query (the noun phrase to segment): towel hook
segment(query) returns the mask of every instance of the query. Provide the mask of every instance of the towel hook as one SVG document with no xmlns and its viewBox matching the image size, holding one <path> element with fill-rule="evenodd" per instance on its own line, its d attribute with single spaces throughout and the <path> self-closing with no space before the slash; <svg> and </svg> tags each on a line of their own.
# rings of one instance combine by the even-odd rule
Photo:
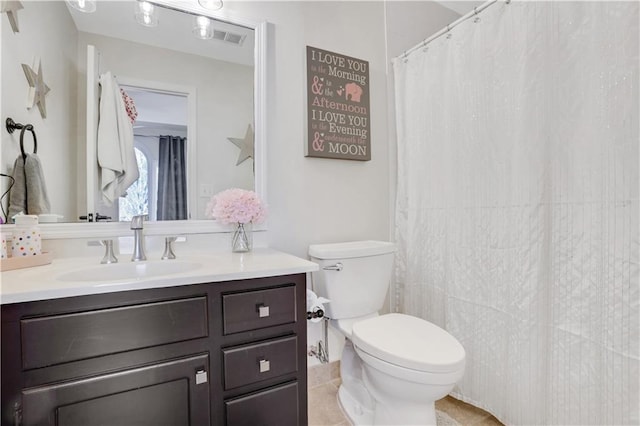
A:
<svg viewBox="0 0 640 426">
<path fill-rule="evenodd" d="M 24 148 L 24 135 L 25 131 L 30 131 L 32 135 L 33 139 L 34 147 L 33 153 L 36 154 L 37 152 L 37 139 L 33 125 L 29 124 L 24 125 L 20 123 L 16 123 L 12 118 L 7 118 L 5 123 L 7 131 L 11 134 L 17 129 L 21 129 L 20 138 L 20 147 L 23 160 L 26 160 L 26 154 Z"/>
</svg>

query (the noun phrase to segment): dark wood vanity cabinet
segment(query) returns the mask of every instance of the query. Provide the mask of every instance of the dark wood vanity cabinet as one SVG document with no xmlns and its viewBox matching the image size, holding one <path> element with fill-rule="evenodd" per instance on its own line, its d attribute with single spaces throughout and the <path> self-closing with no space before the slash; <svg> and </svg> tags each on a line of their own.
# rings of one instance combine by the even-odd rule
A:
<svg viewBox="0 0 640 426">
<path fill-rule="evenodd" d="M 1 389 L 2 409 L 2 425 L 118 426 L 139 425 L 221 425 L 282 426 L 307 424 L 306 369 L 306 286 L 304 274 L 122 292 L 2 305 Z"/>
</svg>

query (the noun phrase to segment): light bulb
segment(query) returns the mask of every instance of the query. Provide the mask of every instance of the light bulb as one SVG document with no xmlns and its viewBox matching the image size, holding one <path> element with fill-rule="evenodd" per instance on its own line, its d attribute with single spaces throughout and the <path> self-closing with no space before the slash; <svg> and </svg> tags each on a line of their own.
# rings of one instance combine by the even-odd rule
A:
<svg viewBox="0 0 640 426">
<path fill-rule="evenodd" d="M 136 5 L 136 9 L 135 14 L 136 21 L 142 25 L 149 27 L 154 27 L 158 25 L 158 19 L 156 14 L 156 10 L 153 4 L 147 1 L 138 1 Z"/>
<path fill-rule="evenodd" d="M 142 1 L 144 2 L 141 2 L 141 8 L 143 13 L 148 14 L 152 14 L 154 10 L 154 6 L 150 3 L 146 1 Z"/>
<path fill-rule="evenodd" d="M 199 4 L 203 7 L 210 10 L 218 10 L 222 8 L 223 6 L 223 1 L 221 0 L 199 0 Z"/>
<path fill-rule="evenodd" d="M 211 39 L 213 36 L 213 31 L 211 21 L 208 17 L 202 16 L 196 16 L 194 19 L 194 23 L 193 32 L 196 37 L 202 39 Z"/>
<path fill-rule="evenodd" d="M 96 4 L 96 0 L 66 0 L 67 4 L 74 8 L 74 9 L 78 10 L 82 12 L 89 13 L 95 12 L 97 7 Z"/>
</svg>

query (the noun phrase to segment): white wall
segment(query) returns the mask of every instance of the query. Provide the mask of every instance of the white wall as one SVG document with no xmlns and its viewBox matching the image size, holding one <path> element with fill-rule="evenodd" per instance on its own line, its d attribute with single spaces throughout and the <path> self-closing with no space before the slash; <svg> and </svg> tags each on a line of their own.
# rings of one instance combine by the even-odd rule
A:
<svg viewBox="0 0 640 426">
<path fill-rule="evenodd" d="M 383 2 L 310 2 L 230 2 L 224 6 L 231 13 L 271 22 L 270 55 L 275 59 L 269 68 L 267 158 L 268 200 L 270 208 L 269 226 L 269 240 L 272 247 L 303 257 L 307 256 L 308 244 L 369 238 L 388 239 L 388 142 L 387 137 L 384 20 Z M 307 44 L 312 46 L 370 61 L 371 126 L 372 161 L 364 162 L 310 158 L 304 157 L 306 106 L 306 66 L 305 57 Z"/>
<path fill-rule="evenodd" d="M 68 165 L 75 164 L 77 144 L 75 114 L 68 114 L 69 106 L 75 110 L 76 100 L 76 81 L 77 77 L 75 44 L 76 32 L 64 2 L 23 2 L 24 9 L 18 11 L 19 33 L 13 33 L 5 14 L 0 15 L 2 21 L 2 69 L 1 80 L 2 100 L 0 109 L 2 124 L 0 131 L 1 156 L 0 171 L 10 175 L 15 160 L 20 151 L 19 131 L 9 134 L 4 128 L 5 119 L 11 116 L 16 122 L 33 124 L 38 138 L 38 155 L 42 164 L 52 212 L 64 215 L 66 220 L 75 220 L 76 191 L 72 189 L 76 187 L 77 174 L 75 168 Z M 51 89 L 46 98 L 47 119 L 42 118 L 36 105 L 28 111 L 26 104 L 29 87 L 21 66 L 24 62 L 33 68 L 36 57 L 41 59 L 44 81 Z M 25 133 L 25 150 L 31 151 L 33 147 L 31 134 Z M 8 179 L 1 178 L 1 193 L 7 188 Z"/>
<path fill-rule="evenodd" d="M 389 157 L 391 148 L 388 111 L 392 106 L 388 97 L 387 66 L 391 57 L 402 45 L 405 49 L 456 19 L 458 15 L 432 2 L 326 1 L 273 2 L 269 1 L 225 3 L 225 11 L 231 14 L 271 22 L 270 55 L 275 59 L 269 67 L 267 160 L 268 198 L 270 207 L 269 238 L 271 246 L 305 258 L 309 244 L 362 239 L 390 239 L 390 207 L 389 183 L 392 173 Z M 372 160 L 368 162 L 322 159 L 304 157 L 306 106 L 306 74 L 305 49 L 308 45 L 370 61 Z M 391 52 L 387 56 L 387 44 Z"/>
</svg>

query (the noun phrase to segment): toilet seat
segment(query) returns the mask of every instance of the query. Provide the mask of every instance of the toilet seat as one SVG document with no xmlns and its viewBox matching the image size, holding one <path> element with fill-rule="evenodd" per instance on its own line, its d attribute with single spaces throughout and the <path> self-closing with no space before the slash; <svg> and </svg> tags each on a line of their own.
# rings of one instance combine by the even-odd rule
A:
<svg viewBox="0 0 640 426">
<path fill-rule="evenodd" d="M 434 373 L 443 373 L 454 372 L 464 368 L 465 360 L 465 351 L 461 344 L 450 334 L 434 324 L 419 318 L 403 314 L 391 313 L 360 321 L 353 325 L 351 339 L 355 346 L 362 351 L 382 361 L 412 370 Z"/>
</svg>

